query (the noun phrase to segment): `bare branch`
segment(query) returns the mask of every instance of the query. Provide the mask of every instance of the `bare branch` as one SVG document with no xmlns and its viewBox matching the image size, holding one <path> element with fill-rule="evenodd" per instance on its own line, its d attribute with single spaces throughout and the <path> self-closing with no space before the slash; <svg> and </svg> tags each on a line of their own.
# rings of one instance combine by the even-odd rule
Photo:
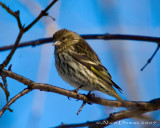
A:
<svg viewBox="0 0 160 128">
<path fill-rule="evenodd" d="M 7 66 L 11 59 L 16 49 L 23 34 L 23 31 L 20 31 L 15 43 L 10 53 L 9 54 L 0 66 L 0 70 Z"/>
<path fill-rule="evenodd" d="M 57 0 L 53 0 L 39 15 L 34 21 L 25 28 L 23 28 L 19 19 L 20 19 L 19 16 L 19 10 L 17 14 L 17 12 L 14 12 L 10 9 L 4 4 L 0 2 L 0 4 L 3 8 L 7 10 L 7 12 L 8 12 L 16 18 L 18 22 L 18 24 L 20 31 L 15 43 L 14 44 L 14 45 L 11 51 L 8 56 L 7 56 L 5 60 L 0 66 L 0 70 L 7 66 L 11 59 L 14 53 L 17 48 L 21 38 L 23 34 L 27 31 L 36 23 L 44 16 L 46 15 L 48 10 L 57 2 Z"/>
<path fill-rule="evenodd" d="M 38 89 L 42 91 L 52 92 L 60 94 L 65 96 L 75 98 L 73 99 L 83 100 L 85 102 L 90 103 L 94 103 L 108 106 L 115 107 L 120 107 L 133 108 L 137 108 L 142 109 L 150 106 L 151 104 L 147 102 L 143 102 L 129 101 L 124 101 L 124 105 L 122 104 L 118 101 L 111 100 L 107 100 L 102 98 L 96 97 L 92 98 L 92 97 L 89 98 L 84 95 L 80 94 L 79 93 L 77 98 L 77 93 L 73 92 L 75 91 L 70 91 L 57 87 L 53 86 L 53 85 L 38 83 L 33 82 L 33 81 L 26 78 L 17 74 L 12 72 L 13 71 L 8 71 L 4 69 L 3 68 L 1 73 L 7 77 L 9 77 L 18 81 L 22 83 L 32 89 Z M 157 101 L 160 101 L 160 99 L 157 99 Z"/>
<path fill-rule="evenodd" d="M 83 101 L 83 102 L 77 113 L 78 116 L 79 114 L 82 110 L 82 109 L 85 105 L 87 103 Z"/>
<path fill-rule="evenodd" d="M 43 10 L 42 10 L 38 17 L 30 24 L 25 28 L 24 27 L 24 31 L 27 31 L 36 23 L 44 16 L 48 15 L 47 12 L 58 0 L 54 0 Z"/>
<path fill-rule="evenodd" d="M 134 35 L 130 35 L 114 34 L 95 34 L 91 35 L 89 34 L 87 35 L 80 35 L 85 39 L 96 39 L 111 40 L 130 40 L 141 41 L 154 42 L 160 45 L 160 38 L 158 37 L 141 36 Z M 21 47 L 30 46 L 34 46 L 43 44 L 48 43 L 52 43 L 53 41 L 52 37 L 47 37 L 49 38 L 43 38 L 31 41 L 24 42 L 19 44 L 18 46 L 19 48 Z M 8 50 L 14 47 L 12 46 L 14 45 L 7 45 L 9 46 L 0 47 L 0 51 Z"/>
<path fill-rule="evenodd" d="M 21 23 L 19 15 L 19 11 L 14 12 L 14 11 L 11 10 L 11 9 L 1 2 L 0 1 L 0 5 L 10 14 L 16 18 L 19 28 L 22 29 L 23 28 Z"/>
<path fill-rule="evenodd" d="M 4 90 L 6 97 L 7 104 L 8 103 L 8 99 L 10 94 L 8 90 L 8 86 L 6 78 L 6 76 L 2 75 L 1 76 L 3 82 L 3 86 L 1 83 L 1 88 Z"/>
<path fill-rule="evenodd" d="M 0 111 L 0 118 L 5 111 L 6 110 L 10 108 L 8 107 L 12 104 L 18 99 L 29 92 L 32 91 L 31 89 L 27 88 L 25 89 L 19 93 L 8 102 Z"/>
<path fill-rule="evenodd" d="M 13 11 L 8 7 L 4 4 L 0 2 L 0 4 L 6 11 L 17 19 L 18 24 L 20 31 L 16 40 L 11 51 L 7 57 L 6 58 L 4 62 L 3 60 L 3 62 L 0 66 L 0 70 L 7 66 L 11 59 L 15 51 L 18 46 L 20 40 L 24 32 L 23 29 L 19 16 L 19 11 L 15 12 Z"/>
<path fill-rule="evenodd" d="M 115 39 L 113 40 L 128 40 L 143 41 L 154 42 L 158 44 L 158 47 L 157 48 L 151 57 L 144 66 L 141 70 L 142 72 L 143 70 L 151 61 L 157 52 L 158 52 L 160 44 L 160 38 L 156 37 L 143 36 L 133 35 L 129 35 L 113 34 L 103 34 L 99 35 L 93 34 L 95 35 L 80 35 L 85 39 L 98 39 L 111 40 Z M 47 37 L 49 38 L 44 38 L 40 39 L 27 42 L 22 43 L 18 45 L 19 49 L 21 47 L 30 46 L 34 46 L 43 44 L 52 42 L 53 41 L 52 37 Z M 14 45 L 7 45 L 9 46 L 0 47 L 0 51 L 8 50 L 14 47 Z"/>
<path fill-rule="evenodd" d="M 160 46 L 160 44 L 159 44 L 156 49 L 152 56 L 148 59 L 147 63 L 141 68 L 141 71 L 143 71 L 148 64 L 151 63 L 152 60 L 158 51 Z"/>
<path fill-rule="evenodd" d="M 4 69 L 2 70 L 2 74 L 6 76 L 16 80 L 26 85 L 30 88 L 34 89 L 38 89 L 42 91 L 54 92 L 60 94 L 77 99 L 82 100 L 88 103 L 95 103 L 99 104 L 104 105 L 115 107 L 123 107 L 123 106 L 119 101 L 115 101 L 107 100 L 100 98 L 97 97 L 93 98 L 92 97 L 89 99 L 84 95 L 78 94 L 78 98 L 77 95 L 77 93 L 73 91 L 69 91 L 58 87 L 53 86 L 53 85 L 38 83 L 33 82 L 33 81 L 26 78 L 17 74 L 12 72 L 13 71 L 8 71 Z M 144 106 L 140 103 L 136 102 L 131 102 L 127 101 L 124 103 L 131 103 L 124 107 L 132 107 L 136 105 L 141 106 L 141 105 Z"/>
<path fill-rule="evenodd" d="M 23 47 L 30 46 L 34 46 L 46 43 L 53 42 L 53 39 L 51 38 L 43 38 L 41 39 L 35 40 L 27 42 L 20 43 L 18 46 L 18 48 Z M 9 46 L 0 47 L 0 51 L 3 51 L 8 50 L 13 48 L 13 45 L 7 45 Z"/>
<path fill-rule="evenodd" d="M 85 39 L 97 39 L 112 40 L 130 40 L 141 41 L 154 42 L 158 44 L 160 44 L 160 38 L 158 37 L 152 37 L 146 36 L 134 35 L 120 34 L 100 34 L 98 35 L 94 34 L 92 35 L 83 35 L 81 36 Z"/>
<path fill-rule="evenodd" d="M 79 124 L 71 124 L 67 125 L 63 124 L 55 128 L 63 128 L 78 127 L 82 127 L 86 126 L 96 128 L 102 128 L 109 125 L 113 124 L 115 122 L 123 119 L 135 117 L 147 112 L 154 111 L 160 109 L 160 99 L 156 99 L 154 100 L 153 100 L 147 103 L 151 104 L 150 105 L 143 108 L 139 108 L 126 110 L 120 111 L 122 112 L 114 113 L 110 114 L 108 118 L 107 119 L 99 120 L 91 122 L 87 122 Z M 157 121 L 153 122 L 153 123 L 157 123 L 155 122 Z"/>
<path fill-rule="evenodd" d="M 1 86 L 3 90 L 5 90 L 6 95 L 7 99 L 7 103 L 2 109 L 0 112 L 0 117 L 3 114 L 6 109 L 10 110 L 12 110 L 8 107 L 19 98 L 25 94 L 29 92 L 29 91 L 30 90 L 26 89 L 17 95 L 8 102 L 8 99 L 9 93 L 7 89 L 6 82 L 4 78 L 5 76 L 3 78 L 3 74 L 1 74 L 2 69 L 8 65 L 12 57 L 15 52 L 22 37 L 25 32 L 27 31 L 36 23 L 44 16 L 47 15 L 47 11 L 52 7 L 57 0 L 53 0 L 46 8 L 47 9 L 43 10 L 35 20 L 25 28 L 24 29 L 21 23 L 19 15 L 19 11 L 13 12 L 15 11 L 13 11 L 8 7 L 4 4 L 0 2 L 0 4 L 6 11 L 17 19 L 18 25 L 20 31 L 14 44 L 12 48 L 12 49 L 9 54 L 3 62 L 4 63 L 0 64 L 0 73 L 2 76 L 2 77 L 4 84 L 5 87 L 4 88 L 2 83 L 0 83 L 0 87 Z"/>
<path fill-rule="evenodd" d="M 116 121 L 127 118 L 138 116 L 146 112 L 153 111 L 160 109 L 160 99 L 156 99 L 149 102 L 140 102 L 128 101 L 124 101 L 124 104 L 121 104 L 119 101 L 107 100 L 97 97 L 92 97 L 90 98 L 80 94 L 79 94 L 77 98 L 77 93 L 53 86 L 48 84 L 36 83 L 33 81 L 10 71 L 3 69 L 3 68 L 7 66 L 11 59 L 17 48 L 18 47 L 22 47 L 32 45 L 32 46 L 39 45 L 45 43 L 52 42 L 52 38 L 46 38 L 28 42 L 23 43 L 19 44 L 20 41 L 24 33 L 27 31 L 34 25 L 44 16 L 48 15 L 47 11 L 59 0 L 53 0 L 45 9 L 41 11 L 37 18 L 26 27 L 24 28 L 21 23 L 19 15 L 19 11 L 14 12 L 8 7 L 4 4 L 0 2 L 0 5 L 9 13 L 16 18 L 19 28 L 20 31 L 14 45 L 12 45 L 0 48 L 0 51 L 10 49 L 12 49 L 8 56 L 7 56 L 5 60 L 0 66 L 0 72 L 3 77 L 4 75 L 3 81 L 5 86 L 1 88 L 7 87 L 7 83 L 5 81 L 5 77 L 9 77 L 18 81 L 28 86 L 29 87 L 25 89 L 19 93 L 14 97 L 1 109 L 0 114 L 0 118 L 6 110 L 10 110 L 10 105 L 12 104 L 21 97 L 34 89 L 38 89 L 38 90 L 57 93 L 65 96 L 70 97 L 84 101 L 79 111 L 79 113 L 87 101 L 89 103 L 93 103 L 115 107 L 123 107 L 130 108 L 132 109 L 122 111 L 117 113 L 110 114 L 110 116 L 106 119 L 92 122 L 82 123 L 84 124 L 66 125 L 62 125 L 59 127 L 79 127 L 86 126 L 99 127 L 103 127 L 111 124 L 115 122 Z M 158 44 L 159 45 L 154 53 L 145 66 L 149 63 L 150 63 L 153 58 L 157 52 L 159 48 L 160 44 L 160 38 L 154 37 L 143 36 L 133 35 L 110 34 L 104 34 L 98 35 L 94 34 L 96 35 L 80 35 L 85 39 L 94 39 L 115 40 L 128 40 L 145 41 L 154 42 Z M 3 86 L 1 82 L 0 86 Z"/>
</svg>

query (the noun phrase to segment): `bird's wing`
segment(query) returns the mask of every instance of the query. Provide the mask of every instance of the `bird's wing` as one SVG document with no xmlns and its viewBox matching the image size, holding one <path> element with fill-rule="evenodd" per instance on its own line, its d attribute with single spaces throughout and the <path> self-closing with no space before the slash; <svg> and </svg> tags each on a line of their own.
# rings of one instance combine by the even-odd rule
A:
<svg viewBox="0 0 160 128">
<path fill-rule="evenodd" d="M 84 55 L 81 55 L 72 53 L 73 58 L 79 62 L 83 65 L 85 66 L 95 74 L 107 83 L 114 86 L 116 88 L 121 92 L 122 90 L 117 84 L 113 82 L 111 76 L 106 68 L 99 62 L 97 62 L 89 58 Z"/>
</svg>

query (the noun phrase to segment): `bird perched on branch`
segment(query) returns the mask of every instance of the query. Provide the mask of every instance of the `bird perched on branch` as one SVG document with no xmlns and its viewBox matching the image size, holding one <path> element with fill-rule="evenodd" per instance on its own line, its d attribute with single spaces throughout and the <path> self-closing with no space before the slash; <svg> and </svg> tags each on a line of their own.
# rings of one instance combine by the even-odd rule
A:
<svg viewBox="0 0 160 128">
<path fill-rule="evenodd" d="M 62 29 L 54 33 L 53 38 L 55 49 L 54 56 L 55 54 L 55 64 L 58 72 L 61 77 L 67 82 L 78 89 L 82 89 L 90 91 L 97 90 L 101 92 L 105 93 L 116 98 L 116 99 L 122 103 L 123 103 L 123 101 L 117 93 L 113 87 L 117 89 L 121 92 L 122 90 L 117 84 L 113 82 L 111 76 L 108 71 L 101 63 L 99 58 L 92 48 L 89 45 L 83 38 L 76 33 L 68 30 L 66 29 Z"/>
</svg>

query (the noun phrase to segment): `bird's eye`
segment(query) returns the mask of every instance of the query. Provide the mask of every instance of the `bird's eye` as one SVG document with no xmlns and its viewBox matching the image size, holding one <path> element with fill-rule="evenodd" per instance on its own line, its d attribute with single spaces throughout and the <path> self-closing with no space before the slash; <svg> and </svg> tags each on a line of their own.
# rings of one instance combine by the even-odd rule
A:
<svg viewBox="0 0 160 128">
<path fill-rule="evenodd" d="M 63 37 L 62 40 L 64 41 L 66 38 L 67 37 Z"/>
</svg>

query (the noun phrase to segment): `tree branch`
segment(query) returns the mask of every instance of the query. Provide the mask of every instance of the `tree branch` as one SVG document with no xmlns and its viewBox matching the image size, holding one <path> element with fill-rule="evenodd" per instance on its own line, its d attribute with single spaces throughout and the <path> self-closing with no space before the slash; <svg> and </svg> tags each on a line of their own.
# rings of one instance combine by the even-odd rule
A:
<svg viewBox="0 0 160 128">
<path fill-rule="evenodd" d="M 0 75 L 1 73 L 1 72 L 4 68 L 5 67 L 8 65 L 12 57 L 15 52 L 22 37 L 25 32 L 27 31 L 36 23 L 44 16 L 48 15 L 47 12 L 58 0 L 54 0 L 42 11 L 41 12 L 38 17 L 25 28 L 24 29 L 24 25 L 23 27 L 22 24 L 20 20 L 19 13 L 19 11 L 14 12 L 14 11 L 11 10 L 11 9 L 1 2 L 0 3 L 1 6 L 10 14 L 15 17 L 18 23 L 18 26 L 20 31 L 14 44 L 12 48 L 12 49 L 9 54 L 3 62 L 4 63 L 0 64 Z M 9 109 L 9 106 L 19 98 L 25 94 L 30 90 L 27 89 L 23 91 L 9 101 L 0 112 L 0 117 L 6 109 Z M 0 87 L 1 85 L 2 89 L 6 89 L 4 88 L 3 87 L 3 86 L 0 82 Z M 5 90 L 6 96 L 8 99 L 8 92 L 7 94 Z"/>
<path fill-rule="evenodd" d="M 97 34 L 91 35 L 83 35 L 81 36 L 85 39 L 97 39 L 112 40 L 128 40 L 141 41 L 154 42 L 158 44 L 160 44 L 160 38 L 158 37 L 143 36 L 135 35 L 120 34 L 110 34 L 106 33 L 108 34 L 101 34 L 97 35 L 99 34 L 95 35 Z"/>
<path fill-rule="evenodd" d="M 11 71 L 10 71 L 3 69 L 3 68 L 7 66 L 11 59 L 17 48 L 18 47 L 22 47 L 31 45 L 33 46 L 49 42 L 52 42 L 52 38 L 46 38 L 29 42 L 27 42 L 19 44 L 20 41 L 24 33 L 27 31 L 40 20 L 43 16 L 47 16 L 48 15 L 47 11 L 59 0 L 53 0 L 45 9 L 41 11 L 37 18 L 26 27 L 22 26 L 19 15 L 19 11 L 14 12 L 11 9 L 1 2 L 0 3 L 1 6 L 10 14 L 16 18 L 18 25 L 20 31 L 14 44 L 15 45 L 12 45 L 0 48 L 1 49 L 0 51 L 10 49 L 12 49 L 8 56 L 7 56 L 5 60 L 0 66 L 0 73 L 6 77 L 9 77 L 18 81 L 28 86 L 29 87 L 25 89 L 19 93 L 8 102 L 7 103 L 0 111 L 0 118 L 6 110 L 9 109 L 10 105 L 12 104 L 21 97 L 34 89 L 38 89 L 38 90 L 57 93 L 65 96 L 70 97 L 84 101 L 84 102 L 93 103 L 109 106 L 114 107 L 122 107 L 131 108 L 130 110 L 126 110 L 116 113 L 111 114 L 108 118 L 103 120 L 99 120 L 97 125 L 97 121 L 84 123 L 82 124 L 77 124 L 80 126 L 92 126 L 96 127 L 98 126 L 103 127 L 111 124 L 116 121 L 127 118 L 131 118 L 132 117 L 137 116 L 146 112 L 153 111 L 159 109 L 160 109 L 160 99 L 156 99 L 149 102 L 140 102 L 128 101 L 124 101 L 124 104 L 122 104 L 118 101 L 111 100 L 107 100 L 97 97 L 92 98 L 94 97 L 89 98 L 84 95 L 80 94 L 77 95 L 75 92 L 56 87 L 48 84 L 36 83 L 33 81 L 17 74 Z M 104 34 L 98 35 L 94 34 L 96 35 L 80 35 L 85 39 L 94 39 L 115 40 L 129 40 L 156 42 L 160 47 L 160 38 L 154 37 L 143 36 L 131 35 L 111 34 Z M 159 48 L 157 48 L 157 49 L 153 56 L 155 55 Z M 65 127 L 70 125 L 61 125 Z M 102 124 L 102 123 L 107 122 L 106 124 Z"/>
<path fill-rule="evenodd" d="M 14 45 L 10 53 L 9 54 L 0 66 L 0 70 L 7 66 L 11 59 L 16 49 L 23 34 L 23 31 L 20 31 L 15 43 L 14 44 Z"/>
<path fill-rule="evenodd" d="M 47 16 L 48 15 L 47 11 L 59 0 L 53 0 L 45 9 L 41 11 L 41 12 L 36 19 L 25 28 L 24 27 L 24 31 L 27 31 L 36 23 L 44 16 Z"/>
<path fill-rule="evenodd" d="M 46 15 L 48 10 L 58 1 L 56 0 L 54 0 L 42 11 L 41 12 L 37 18 L 30 24 L 25 28 L 22 27 L 19 16 L 19 11 L 17 12 L 15 12 L 10 9 L 4 4 L 0 2 L 0 4 L 3 8 L 17 19 L 18 24 L 20 31 L 16 40 L 16 41 L 13 46 L 11 51 L 8 56 L 7 56 L 5 60 L 0 66 L 0 70 L 1 70 L 5 67 L 7 66 L 11 59 L 14 53 L 17 48 L 21 38 L 23 34 L 27 31 L 36 23 L 44 16 Z"/>
<path fill-rule="evenodd" d="M 11 10 L 11 9 L 1 2 L 0 1 L 0 5 L 10 14 L 16 18 L 18 25 L 20 29 L 23 29 L 20 19 L 19 15 L 19 11 L 14 12 L 14 11 Z"/>
<path fill-rule="evenodd" d="M 150 106 L 151 104 L 147 102 L 143 102 L 129 101 L 124 101 L 124 105 L 119 102 L 120 101 L 111 100 L 107 100 L 102 98 L 96 97 L 87 98 L 85 95 L 80 94 L 79 93 L 77 98 L 77 93 L 76 93 L 73 91 L 66 90 L 58 87 L 53 86 L 48 84 L 36 83 L 31 80 L 10 71 L 4 69 L 3 68 L 1 73 L 7 77 L 9 77 L 18 81 L 23 84 L 28 86 L 28 88 L 33 89 L 38 89 L 42 91 L 52 92 L 60 94 L 65 96 L 75 98 L 73 99 L 83 100 L 85 102 L 90 103 L 94 103 L 98 104 L 103 105 L 114 107 L 120 107 L 133 108 L 137 108 L 142 109 Z M 160 99 L 157 99 L 157 101 L 160 101 Z"/>
<path fill-rule="evenodd" d="M 3 86 L 1 83 L 1 87 L 5 93 L 6 97 L 6 100 L 8 104 L 8 99 L 10 94 L 8 90 L 8 86 L 6 78 L 6 76 L 2 75 L 1 76 L 3 82 Z"/>
<path fill-rule="evenodd" d="M 159 44 L 153 54 L 148 60 L 146 64 L 141 68 L 141 71 L 143 71 L 148 64 L 151 63 L 152 60 L 158 51 L 160 47 L 160 44 Z"/>
<path fill-rule="evenodd" d="M 130 35 L 114 34 L 96 34 L 92 35 L 88 34 L 89 35 L 80 35 L 85 39 L 96 39 L 111 40 L 130 40 L 141 41 L 154 42 L 158 44 L 159 46 L 160 44 L 160 38 L 158 37 L 141 36 L 134 35 Z M 47 37 L 49 38 L 43 38 L 31 41 L 24 42 L 19 44 L 18 47 L 21 48 L 19 47 L 34 46 L 39 45 L 47 43 L 52 43 L 53 41 L 52 37 Z M 14 47 L 12 46 L 14 45 L 10 45 L 6 46 L 0 47 L 0 51 L 8 50 Z"/>
<path fill-rule="evenodd" d="M 143 71 L 145 67 L 149 64 L 155 55 L 158 51 L 160 46 L 160 38 L 156 37 L 142 36 L 134 35 L 130 35 L 114 34 L 103 34 L 99 35 L 93 34 L 95 35 L 80 35 L 85 39 L 97 39 L 112 40 L 130 40 L 141 41 L 154 42 L 158 44 L 157 48 L 153 54 L 150 59 L 149 58 L 146 64 L 145 64 L 141 70 L 142 71 Z M 18 45 L 19 49 L 20 47 L 33 46 L 39 45 L 47 43 L 51 43 L 53 41 L 52 37 L 47 37 L 49 38 L 44 38 L 31 41 L 21 43 Z M 8 50 L 14 47 L 14 45 L 7 45 L 9 46 L 0 47 L 0 51 Z"/>
<path fill-rule="evenodd" d="M 19 11 L 15 12 L 13 11 L 8 7 L 4 4 L 0 2 L 0 5 L 10 14 L 15 17 L 18 23 L 18 24 L 20 31 L 16 40 L 11 51 L 7 57 L 6 58 L 4 62 L 3 60 L 3 62 L 0 66 L 0 70 L 7 66 L 11 59 L 15 51 L 18 46 L 20 40 L 24 32 L 23 29 L 19 16 Z"/>
<path fill-rule="evenodd" d="M 154 111 L 160 109 L 160 99 L 156 99 L 154 100 L 149 101 L 151 102 L 147 102 L 151 105 L 147 106 L 143 107 L 145 108 L 139 108 L 126 110 L 120 111 L 122 112 L 114 113 L 110 114 L 108 118 L 107 119 L 99 120 L 91 122 L 87 122 L 79 124 L 69 124 L 67 125 L 63 124 L 55 128 L 63 128 L 78 127 L 82 127 L 86 126 L 96 128 L 100 128 L 113 124 L 115 122 L 123 119 L 135 117 L 147 112 Z M 117 123 L 120 124 L 120 123 L 121 122 Z M 155 123 L 157 122 L 152 122 Z"/>
<path fill-rule="evenodd" d="M 8 102 L 0 111 L 0 118 L 4 112 L 8 109 L 9 109 L 10 105 L 12 104 L 18 99 L 29 92 L 32 91 L 31 89 L 27 88 L 25 89 L 19 93 Z"/>
<path fill-rule="evenodd" d="M 53 42 L 53 39 L 51 38 L 43 38 L 41 39 L 35 40 L 21 43 L 18 45 L 18 48 L 29 46 L 34 46 L 46 43 Z M 13 48 L 13 45 L 7 45 L 9 46 L 0 47 L 0 51 L 3 51 L 8 50 Z"/>
</svg>

